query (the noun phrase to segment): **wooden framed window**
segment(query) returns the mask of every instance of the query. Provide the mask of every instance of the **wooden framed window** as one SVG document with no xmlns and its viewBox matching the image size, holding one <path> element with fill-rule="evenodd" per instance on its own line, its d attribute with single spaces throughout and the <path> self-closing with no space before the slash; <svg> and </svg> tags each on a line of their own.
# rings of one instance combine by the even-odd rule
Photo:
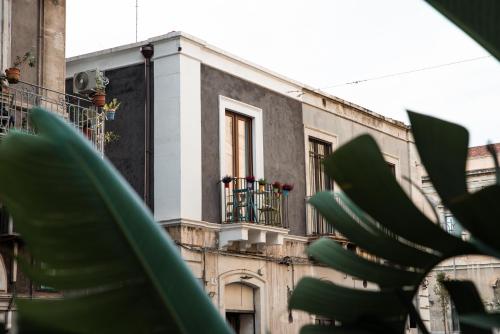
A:
<svg viewBox="0 0 500 334">
<path fill-rule="evenodd" d="M 225 121 L 225 155 L 226 173 L 231 176 L 243 178 L 247 176 L 253 175 L 252 134 L 252 119 L 248 117 L 232 112 L 226 110 Z"/>
<path fill-rule="evenodd" d="M 333 179 L 326 174 L 323 161 L 328 155 L 332 153 L 332 144 L 309 136 L 308 143 L 308 153 L 309 165 L 307 179 L 307 197 L 309 198 L 318 192 L 325 191 L 332 191 L 334 184 Z M 306 214 L 307 220 L 307 235 L 330 235 L 335 233 L 333 227 L 327 223 L 323 216 L 318 213 L 312 206 L 308 205 Z"/>
<path fill-rule="evenodd" d="M 308 182 L 309 186 L 309 196 L 311 196 L 318 192 L 323 191 L 333 190 L 333 181 L 325 172 L 323 161 L 325 157 L 332 153 L 332 147 L 331 143 L 328 143 L 315 138 L 309 137 L 309 178 Z"/>
</svg>

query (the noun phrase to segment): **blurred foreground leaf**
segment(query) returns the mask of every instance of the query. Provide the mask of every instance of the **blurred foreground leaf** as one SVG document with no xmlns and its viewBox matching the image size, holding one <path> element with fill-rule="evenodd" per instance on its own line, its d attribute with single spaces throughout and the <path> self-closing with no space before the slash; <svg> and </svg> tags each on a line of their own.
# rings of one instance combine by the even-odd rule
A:
<svg viewBox="0 0 500 334">
<path fill-rule="evenodd" d="M 21 259 L 24 269 L 36 283 L 55 288 L 61 292 L 63 298 L 52 300 L 16 300 L 19 310 L 19 324 L 21 333 L 198 333 L 202 332 L 231 333 L 228 327 L 182 259 L 174 243 L 153 219 L 151 214 L 131 188 L 106 160 L 101 158 L 86 140 L 60 118 L 40 109 L 31 111 L 31 119 L 37 130 L 37 135 L 12 133 L 0 144 L 0 195 L 15 220 L 16 228 L 21 234 L 35 260 L 34 267 Z"/>
</svg>

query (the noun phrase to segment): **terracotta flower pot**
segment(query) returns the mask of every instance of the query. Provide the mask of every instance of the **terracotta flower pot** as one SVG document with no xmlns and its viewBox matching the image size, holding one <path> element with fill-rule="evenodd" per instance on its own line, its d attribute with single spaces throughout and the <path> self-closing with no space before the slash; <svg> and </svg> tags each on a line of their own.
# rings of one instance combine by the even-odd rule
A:
<svg viewBox="0 0 500 334">
<path fill-rule="evenodd" d="M 106 101 L 105 102 L 106 95 L 103 93 L 96 93 L 92 98 L 92 100 L 95 106 L 99 107 L 103 107 L 105 105 Z"/>
<path fill-rule="evenodd" d="M 20 69 L 18 68 L 13 67 L 5 70 L 6 76 L 9 83 L 14 84 L 19 82 L 20 78 Z"/>
</svg>

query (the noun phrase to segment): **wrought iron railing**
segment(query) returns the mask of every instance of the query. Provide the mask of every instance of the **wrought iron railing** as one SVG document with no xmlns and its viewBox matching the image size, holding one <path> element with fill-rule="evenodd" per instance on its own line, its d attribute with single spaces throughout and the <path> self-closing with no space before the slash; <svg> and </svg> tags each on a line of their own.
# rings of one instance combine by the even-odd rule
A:
<svg viewBox="0 0 500 334">
<path fill-rule="evenodd" d="M 19 83 L 6 87 L 2 87 L 0 93 L 0 137 L 6 134 L 13 129 L 30 132 L 33 132 L 33 128 L 30 123 L 28 113 L 31 108 L 39 106 L 60 116 L 80 131 L 87 138 L 91 141 L 95 148 L 103 154 L 104 148 L 104 123 L 105 118 L 104 113 L 93 105 L 90 100 L 76 96 L 62 93 L 46 88 L 20 81 Z"/>
<path fill-rule="evenodd" d="M 243 178 L 234 178 L 229 182 L 225 183 L 221 182 L 223 197 L 222 222 L 226 224 L 235 223 L 252 223 L 279 227 L 288 228 L 288 192 L 281 189 L 270 184 L 260 185 L 255 181 L 250 182 Z"/>
<path fill-rule="evenodd" d="M 334 235 L 336 234 L 335 230 L 332 225 L 328 223 L 324 217 L 311 205 L 307 203 L 312 196 L 308 196 L 306 199 L 306 229 L 307 235 L 311 236 Z"/>
</svg>

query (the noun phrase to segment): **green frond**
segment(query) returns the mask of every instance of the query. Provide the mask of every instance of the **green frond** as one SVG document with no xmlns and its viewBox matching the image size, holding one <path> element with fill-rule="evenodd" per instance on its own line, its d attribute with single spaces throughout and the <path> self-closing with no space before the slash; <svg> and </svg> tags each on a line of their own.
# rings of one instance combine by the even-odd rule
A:
<svg viewBox="0 0 500 334">
<path fill-rule="evenodd" d="M 17 228 L 34 256 L 35 267 L 23 262 L 27 272 L 37 283 L 53 287 L 61 292 L 62 298 L 54 300 L 30 300 L 18 299 L 21 332 L 112 333 L 198 333 L 202 330 L 214 333 L 230 333 L 229 329 L 182 259 L 177 248 L 168 236 L 154 220 L 151 214 L 128 184 L 105 159 L 101 158 L 86 140 L 59 117 L 37 108 L 30 115 L 38 134 L 11 133 L 0 145 L 0 173 L 3 177 L 0 188 L 0 195 L 13 217 Z"/>
</svg>

